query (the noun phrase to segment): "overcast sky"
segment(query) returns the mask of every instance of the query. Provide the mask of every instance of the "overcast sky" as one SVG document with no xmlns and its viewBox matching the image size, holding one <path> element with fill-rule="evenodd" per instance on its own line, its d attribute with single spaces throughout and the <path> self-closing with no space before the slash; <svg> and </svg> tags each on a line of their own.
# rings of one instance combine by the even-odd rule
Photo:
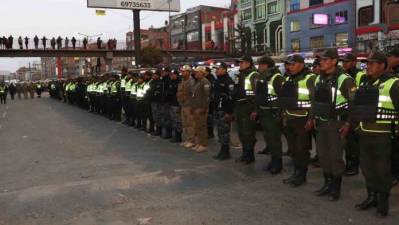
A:
<svg viewBox="0 0 399 225">
<path fill-rule="evenodd" d="M 3 2 L 0 8 L 0 36 L 6 36 L 13 35 L 14 37 L 23 36 L 33 37 L 34 35 L 51 37 L 64 36 L 72 37 L 71 36 L 79 37 L 78 33 L 93 35 L 103 33 L 103 39 L 111 38 L 115 38 L 119 40 L 125 40 L 125 33 L 132 28 L 133 22 L 131 10 L 106 10 L 106 16 L 95 16 L 95 9 L 87 8 L 87 0 L 16 0 Z M 142 28 L 162 26 L 168 18 L 168 12 L 141 12 L 141 22 Z M 231 0 L 180 0 L 182 10 L 199 5 L 208 5 L 226 7 L 230 4 Z M 13 72 L 19 67 L 25 65 L 30 59 L 21 58 L 10 59 L 0 58 L 0 70 L 9 70 Z M 159 0 L 163 2 L 168 0 Z"/>
</svg>

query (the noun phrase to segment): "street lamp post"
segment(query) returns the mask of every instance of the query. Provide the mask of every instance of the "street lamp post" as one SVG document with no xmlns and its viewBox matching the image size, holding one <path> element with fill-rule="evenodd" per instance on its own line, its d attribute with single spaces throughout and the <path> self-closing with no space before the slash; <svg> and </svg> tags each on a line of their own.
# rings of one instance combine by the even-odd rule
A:
<svg viewBox="0 0 399 225">
<path fill-rule="evenodd" d="M 169 27 L 169 48 L 172 49 L 172 40 L 171 27 L 172 29 L 171 22 L 171 0 L 166 0 L 168 1 L 169 11 L 169 25 L 168 23 Z"/>
</svg>

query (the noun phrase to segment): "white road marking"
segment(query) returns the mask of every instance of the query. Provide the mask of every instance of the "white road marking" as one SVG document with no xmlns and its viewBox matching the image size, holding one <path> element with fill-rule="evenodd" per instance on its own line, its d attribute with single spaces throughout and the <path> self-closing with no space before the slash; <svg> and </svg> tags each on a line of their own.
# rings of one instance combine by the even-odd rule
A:
<svg viewBox="0 0 399 225">
<path fill-rule="evenodd" d="M 2 117 L 3 118 L 5 118 L 7 114 L 7 112 L 3 112 Z"/>
</svg>

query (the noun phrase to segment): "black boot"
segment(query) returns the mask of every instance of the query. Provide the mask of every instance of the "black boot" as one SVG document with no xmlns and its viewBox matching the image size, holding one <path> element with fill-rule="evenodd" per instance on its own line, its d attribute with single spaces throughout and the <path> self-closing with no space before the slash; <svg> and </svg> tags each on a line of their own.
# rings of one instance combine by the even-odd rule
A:
<svg viewBox="0 0 399 225">
<path fill-rule="evenodd" d="M 162 138 L 166 139 L 170 139 L 172 136 L 172 129 L 170 128 L 166 128 L 165 130 L 165 134 Z"/>
<path fill-rule="evenodd" d="M 328 196 L 329 201 L 338 201 L 340 197 L 341 191 L 342 177 L 334 177 L 333 175 L 332 179 L 330 192 Z"/>
<path fill-rule="evenodd" d="M 377 211 L 376 216 L 379 218 L 383 218 L 387 216 L 388 215 L 389 207 L 389 193 L 379 192 L 377 194 Z"/>
<path fill-rule="evenodd" d="M 217 159 L 220 161 L 222 161 L 230 159 L 231 157 L 229 145 L 222 145 L 220 151 L 221 152 L 217 155 L 218 157 Z"/>
<path fill-rule="evenodd" d="M 253 163 L 255 161 L 254 158 L 253 154 L 253 150 L 249 149 L 250 148 L 244 148 L 241 156 L 234 161 L 237 163 L 242 163 L 246 165 Z M 251 153 L 252 150 L 252 154 Z"/>
<path fill-rule="evenodd" d="M 351 160 L 347 160 L 345 172 L 344 171 L 346 177 L 347 176 L 353 176 L 358 174 L 359 172 L 359 164 L 358 159 L 349 159 Z"/>
<path fill-rule="evenodd" d="M 360 203 L 355 205 L 355 208 L 359 210 L 366 210 L 372 207 L 376 207 L 377 205 L 377 192 L 373 191 L 369 188 L 367 188 L 367 199 Z"/>
<path fill-rule="evenodd" d="M 318 196 L 323 196 L 328 195 L 331 191 L 332 175 L 328 173 L 324 173 L 324 184 L 319 190 L 315 191 L 315 194 Z"/>
<path fill-rule="evenodd" d="M 293 174 L 289 177 L 283 180 L 283 183 L 286 184 L 290 184 L 294 179 L 297 175 L 298 171 L 295 169 Z"/>
<path fill-rule="evenodd" d="M 272 157 L 270 164 L 270 168 L 268 165 L 268 171 L 273 175 L 279 174 L 282 170 L 282 158 L 278 157 Z"/>
<path fill-rule="evenodd" d="M 172 143 L 180 143 L 182 140 L 181 134 L 180 132 L 176 132 L 175 130 L 175 135 L 173 137 L 170 141 Z"/>
<path fill-rule="evenodd" d="M 307 169 L 297 169 L 297 174 L 290 183 L 289 183 L 291 187 L 298 187 L 305 183 L 306 183 L 307 179 L 306 180 L 307 174 Z"/>
</svg>

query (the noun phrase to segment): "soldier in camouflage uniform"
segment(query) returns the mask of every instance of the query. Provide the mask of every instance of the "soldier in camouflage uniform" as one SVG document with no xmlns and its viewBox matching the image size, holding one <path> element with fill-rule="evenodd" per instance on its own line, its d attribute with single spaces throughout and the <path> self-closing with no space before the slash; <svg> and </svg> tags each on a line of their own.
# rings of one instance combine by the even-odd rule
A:
<svg viewBox="0 0 399 225">
<path fill-rule="evenodd" d="M 214 115 L 215 123 L 217 127 L 217 131 L 219 142 L 221 146 L 219 153 L 215 156 L 213 158 L 220 161 L 229 159 L 231 158 L 230 151 L 230 139 L 231 123 L 233 119 L 233 103 L 232 99 L 231 94 L 234 88 L 234 81 L 230 77 L 227 72 L 228 66 L 224 62 L 217 64 L 216 77 L 218 78 L 214 81 L 212 90 L 214 99 L 213 100 Z"/>
</svg>

